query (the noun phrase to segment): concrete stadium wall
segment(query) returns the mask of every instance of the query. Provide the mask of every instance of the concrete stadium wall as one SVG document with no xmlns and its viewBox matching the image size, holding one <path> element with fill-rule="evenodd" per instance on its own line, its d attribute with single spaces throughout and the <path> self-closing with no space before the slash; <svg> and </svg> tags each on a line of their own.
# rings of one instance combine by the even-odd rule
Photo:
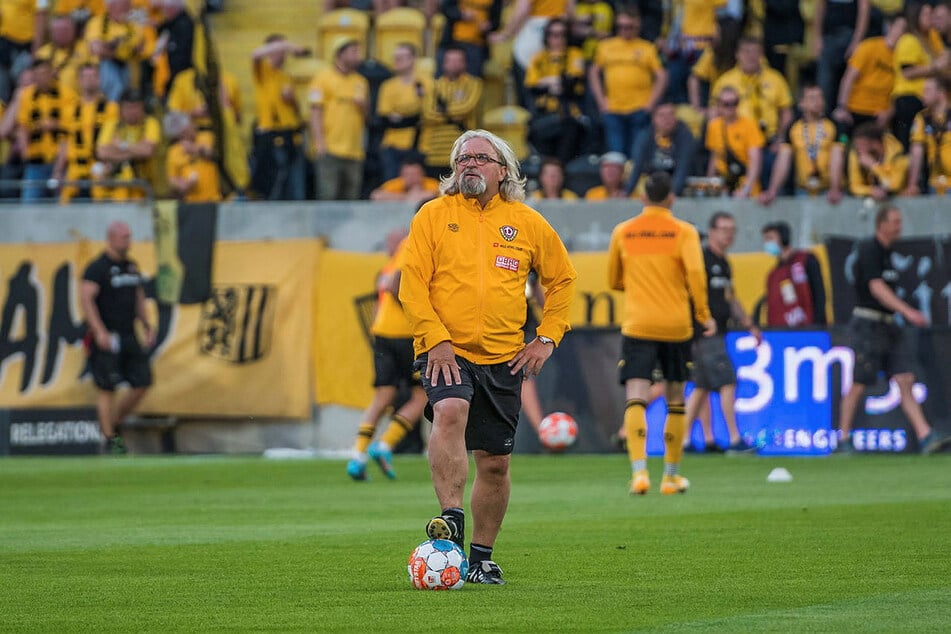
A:
<svg viewBox="0 0 951 634">
<path fill-rule="evenodd" d="M 389 230 L 409 223 L 414 210 L 412 205 L 393 203 L 347 202 L 307 202 L 298 203 L 241 202 L 222 204 L 219 210 L 218 240 L 259 240 L 324 236 L 334 248 L 350 251 L 373 251 L 382 248 L 383 238 Z M 783 219 L 792 225 L 794 243 L 799 246 L 815 244 L 828 235 L 863 236 L 872 234 L 875 208 L 858 199 L 848 199 L 833 207 L 820 198 L 786 198 L 766 208 L 754 202 L 719 198 L 686 198 L 675 201 L 675 214 L 704 228 L 710 215 L 717 210 L 731 211 L 737 218 L 738 232 L 734 250 L 740 252 L 761 250 L 760 228 L 767 222 Z M 148 206 L 131 204 L 78 204 L 70 206 L 50 205 L 0 205 L 0 243 L 69 242 L 78 236 L 101 240 L 108 222 L 117 219 L 129 221 L 136 240 L 150 240 L 152 236 L 151 210 Z M 571 250 L 601 250 L 606 248 L 612 228 L 619 222 L 639 212 L 640 203 L 609 202 L 597 203 L 544 201 L 536 205 L 559 232 Z M 951 197 L 920 197 L 895 200 L 905 214 L 904 233 L 906 237 L 951 234 Z"/>
<path fill-rule="evenodd" d="M 408 224 L 414 211 L 413 205 L 390 203 L 308 201 L 300 203 L 239 202 L 220 205 L 218 221 L 218 240 L 257 240 L 324 237 L 333 248 L 361 252 L 380 251 L 387 231 Z M 864 236 L 872 234 L 875 206 L 851 198 L 834 207 L 822 199 L 804 198 L 780 199 L 767 208 L 753 202 L 719 198 L 678 199 L 674 206 L 675 214 L 704 228 L 710 215 L 717 210 L 728 210 L 737 217 L 738 232 L 734 251 L 742 252 L 761 250 L 760 229 L 765 223 L 783 218 L 792 225 L 794 243 L 799 246 L 813 245 L 829 235 Z M 214 452 L 256 453 L 270 447 L 313 449 L 330 455 L 348 450 L 360 420 L 360 411 L 341 407 L 326 407 L 315 411 L 310 424 L 293 421 L 181 421 L 175 432 L 177 450 L 192 453 Z M 135 240 L 152 240 L 151 207 L 133 204 L 17 205 L 0 205 L 0 243 L 31 243 L 70 242 L 80 237 L 101 240 L 109 223 L 119 218 L 130 223 Z M 573 251 L 605 250 L 613 226 L 640 211 L 640 203 L 611 202 L 597 203 L 541 202 L 538 206 Z M 951 235 L 951 199 L 930 197 L 896 200 L 905 215 L 904 236 Z M 141 448 L 158 446 L 142 437 Z M 146 435 L 153 433 L 143 429 L 135 433 Z"/>
</svg>

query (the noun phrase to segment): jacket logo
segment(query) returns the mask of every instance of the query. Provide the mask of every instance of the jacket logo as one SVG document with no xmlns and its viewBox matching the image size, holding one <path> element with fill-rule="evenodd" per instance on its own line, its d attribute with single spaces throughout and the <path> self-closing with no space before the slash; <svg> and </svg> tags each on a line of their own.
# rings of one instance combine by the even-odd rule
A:
<svg viewBox="0 0 951 634">
<path fill-rule="evenodd" d="M 517 229 L 509 225 L 505 225 L 499 228 L 501 236 L 507 241 L 510 242 L 515 239 L 518 233 Z"/>
<path fill-rule="evenodd" d="M 448 225 L 448 229 L 453 232 L 458 232 L 459 230 L 459 225 L 455 223 L 449 223 Z"/>
</svg>

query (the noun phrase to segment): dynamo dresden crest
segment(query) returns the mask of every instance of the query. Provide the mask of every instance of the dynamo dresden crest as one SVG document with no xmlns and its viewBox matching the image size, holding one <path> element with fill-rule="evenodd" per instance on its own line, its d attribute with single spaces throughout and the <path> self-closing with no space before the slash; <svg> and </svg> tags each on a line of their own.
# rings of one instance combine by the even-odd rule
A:
<svg viewBox="0 0 951 634">
<path fill-rule="evenodd" d="M 501 236 L 507 241 L 510 242 L 517 236 L 518 230 L 513 227 L 508 225 L 505 225 L 499 228 Z"/>
</svg>

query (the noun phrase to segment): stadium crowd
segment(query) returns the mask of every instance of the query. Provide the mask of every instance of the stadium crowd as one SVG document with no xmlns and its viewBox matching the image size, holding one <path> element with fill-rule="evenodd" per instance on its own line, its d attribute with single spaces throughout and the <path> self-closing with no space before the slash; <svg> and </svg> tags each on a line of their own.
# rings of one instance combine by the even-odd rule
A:
<svg viewBox="0 0 951 634">
<path fill-rule="evenodd" d="M 254 91 L 248 142 L 241 141 L 243 99 L 235 75 L 221 71 L 217 92 L 201 84 L 206 69 L 196 70 L 196 17 L 183 0 L 1 0 L 0 5 L 0 136 L 5 142 L 2 179 L 26 181 L 24 187 L 0 192 L 5 198 L 125 200 L 145 197 L 147 190 L 189 201 L 214 201 L 230 195 L 274 200 L 385 199 L 423 200 L 436 195 L 435 178 L 447 172 L 449 147 L 461 130 L 483 127 L 513 141 L 536 198 L 602 199 L 639 194 L 643 175 L 659 169 L 671 173 L 677 195 L 729 195 L 768 203 L 783 195 L 821 195 L 836 204 L 847 194 L 882 201 L 890 196 L 944 194 L 949 182 L 948 89 L 951 84 L 951 1 L 693 0 L 614 2 L 603 0 L 455 0 L 324 2 L 324 17 L 340 12 L 366 13 L 367 34 L 336 34 L 321 45 L 319 68 L 304 90 L 285 68 L 289 56 L 314 56 L 310 47 L 274 33 L 248 54 Z M 395 11 L 412 11 L 423 21 L 381 53 L 374 44 Z M 503 51 L 503 91 L 489 89 L 499 71 L 497 52 Z M 223 161 L 240 164 L 251 178 L 233 178 Z M 229 135 L 226 147 L 215 135 Z"/>
</svg>

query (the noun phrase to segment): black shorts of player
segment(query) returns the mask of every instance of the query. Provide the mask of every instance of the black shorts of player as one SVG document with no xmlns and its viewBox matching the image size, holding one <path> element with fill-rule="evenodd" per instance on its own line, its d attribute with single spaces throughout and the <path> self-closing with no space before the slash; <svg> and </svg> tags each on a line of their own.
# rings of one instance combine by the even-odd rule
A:
<svg viewBox="0 0 951 634">
<path fill-rule="evenodd" d="M 629 379 L 657 380 L 654 371 L 658 366 L 664 379 L 668 381 L 683 382 L 687 381 L 691 341 L 671 342 L 640 339 L 622 336 L 621 358 L 618 365 L 619 381 L 623 386 Z"/>
<path fill-rule="evenodd" d="M 447 398 L 462 398 L 470 403 L 469 415 L 465 435 L 467 450 L 481 450 L 494 455 L 503 455 L 512 453 L 521 404 L 522 373 L 512 375 L 507 363 L 478 365 L 456 355 L 456 360 L 459 366 L 462 383 L 458 385 L 447 385 L 441 375 L 436 386 L 431 386 L 431 379 L 425 379 L 425 373 L 428 355 L 424 353 L 416 361 L 414 366 L 422 378 L 422 384 L 428 396 L 431 405 Z M 431 406 L 427 406 L 427 417 L 432 418 Z"/>
<path fill-rule="evenodd" d="M 411 388 L 418 379 L 413 369 L 414 355 L 412 338 L 394 338 L 375 336 L 373 344 L 375 377 L 373 387 L 391 386 L 399 388 L 405 386 Z"/>
<path fill-rule="evenodd" d="M 849 323 L 850 344 L 854 352 L 853 382 L 865 385 L 871 385 L 875 383 L 881 371 L 888 377 L 904 373 L 913 372 L 914 361 L 910 342 L 897 324 L 880 322 L 853 316 Z"/>
<path fill-rule="evenodd" d="M 98 389 L 112 392 L 121 382 L 127 382 L 132 388 L 143 388 L 152 385 L 152 376 L 148 354 L 142 347 L 135 335 L 131 334 L 120 335 L 120 346 L 118 352 L 102 350 L 93 343 L 88 360 L 88 367 L 92 375 L 94 382 Z"/>
<path fill-rule="evenodd" d="M 694 340 L 691 354 L 692 360 L 690 376 L 696 387 L 712 391 L 716 391 L 725 386 L 736 384 L 737 380 L 735 370 L 727 352 L 725 336 L 719 335 L 708 337 L 700 337 Z"/>
</svg>

